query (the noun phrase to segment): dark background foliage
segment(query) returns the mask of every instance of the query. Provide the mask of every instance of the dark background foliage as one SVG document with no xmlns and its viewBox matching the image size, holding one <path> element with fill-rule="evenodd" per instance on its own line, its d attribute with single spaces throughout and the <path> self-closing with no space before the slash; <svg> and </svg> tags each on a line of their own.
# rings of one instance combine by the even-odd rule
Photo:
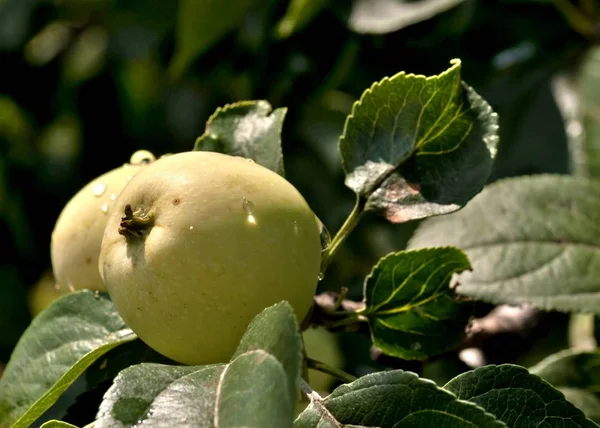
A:
<svg viewBox="0 0 600 428">
<path fill-rule="evenodd" d="M 555 90 L 555 77 L 570 70 L 596 42 L 595 28 L 583 24 L 597 21 L 594 1 L 462 0 L 446 11 L 402 28 L 385 28 L 389 15 L 369 17 L 375 8 L 395 0 L 332 1 L 324 3 L 307 23 L 287 37 L 277 37 L 277 25 L 286 12 L 289 0 L 256 0 L 239 25 L 212 44 L 180 73 L 173 73 L 172 61 L 178 45 L 178 8 L 183 2 L 156 0 L 0 0 L 0 242 L 3 248 L 0 264 L 0 370 L 35 312 L 34 295 L 53 294 L 49 246 L 54 223 L 64 205 L 87 181 L 125 162 L 136 149 L 147 149 L 158 155 L 191 149 L 210 115 L 218 106 L 244 99 L 265 99 L 275 107 L 289 107 L 282 134 L 286 174 L 333 234 L 351 211 L 355 196 L 344 186 L 337 141 L 353 102 L 376 80 L 402 72 L 432 75 L 446 70 L 452 58 L 461 58 L 463 79 L 480 93 L 500 115 L 501 142 L 491 181 L 502 177 L 545 172 L 570 173 L 572 169 L 567 135 Z M 348 286 L 350 298 L 361 298 L 363 279 L 378 258 L 389 252 L 403 249 L 416 224 L 394 225 L 369 214 L 344 245 L 320 286 L 321 291 Z M 466 367 L 453 353 L 423 365 L 381 358 L 373 361 L 368 342 L 340 334 L 341 347 L 349 353 L 346 369 L 358 376 L 383 365 L 408 368 L 443 381 Z M 490 362 L 515 361 L 551 343 L 557 349 L 565 339 L 566 316 L 544 313 L 542 333 L 533 340 L 525 335 L 499 337 L 485 350 Z M 370 22 L 370 32 L 358 31 L 356 22 Z M 481 314 L 491 309 L 483 304 Z M 415 0 L 395 3 L 419 3 Z"/>
</svg>

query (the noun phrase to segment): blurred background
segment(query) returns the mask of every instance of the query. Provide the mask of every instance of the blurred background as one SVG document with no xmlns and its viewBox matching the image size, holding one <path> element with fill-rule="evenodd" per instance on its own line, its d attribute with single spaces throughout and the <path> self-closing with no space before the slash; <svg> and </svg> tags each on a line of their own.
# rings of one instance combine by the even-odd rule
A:
<svg viewBox="0 0 600 428">
<path fill-rule="evenodd" d="M 50 237 L 56 219 L 67 201 L 84 185 L 104 172 L 122 165 L 138 149 L 148 149 L 158 156 L 191 149 L 209 117 L 218 106 L 244 99 L 265 99 L 275 107 L 288 107 L 283 129 L 283 148 L 286 176 L 301 192 L 333 235 L 351 210 L 355 198 L 345 185 L 336 143 L 352 105 L 373 82 L 401 71 L 430 75 L 445 71 L 453 58 L 461 58 L 463 79 L 483 96 L 500 115 L 501 144 L 491 181 L 502 177 L 536 173 L 593 174 L 597 165 L 592 154 L 584 163 L 582 152 L 593 153 L 593 139 L 600 106 L 600 55 L 593 48 L 600 37 L 600 5 L 594 0 L 228 0 L 0 0 L 0 246 L 0 373 L 20 335 L 41 307 L 56 294 L 50 266 Z M 375 216 L 366 216 L 339 253 L 320 286 L 322 291 L 350 287 L 350 298 L 361 299 L 363 279 L 380 256 L 403 249 L 416 224 L 392 225 Z M 372 361 L 368 341 L 339 335 L 339 345 L 351 354 L 346 369 L 359 375 L 389 363 L 384 360 Z M 462 368 L 460 360 L 451 355 L 439 358 L 438 365 L 402 365 L 441 380 Z M 524 344 L 516 344 L 516 351 L 497 358 L 511 361 L 522 357 Z M 565 318 L 558 315 L 554 320 L 564 332 Z"/>
</svg>

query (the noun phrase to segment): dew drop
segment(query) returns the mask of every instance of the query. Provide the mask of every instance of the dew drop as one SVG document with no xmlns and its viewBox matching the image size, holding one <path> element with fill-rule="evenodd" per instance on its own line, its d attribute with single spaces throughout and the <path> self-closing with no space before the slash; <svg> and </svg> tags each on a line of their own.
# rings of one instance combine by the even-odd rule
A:
<svg viewBox="0 0 600 428">
<path fill-rule="evenodd" d="M 251 216 L 253 214 L 255 206 L 253 202 L 249 201 L 246 197 L 242 197 L 243 203 L 242 201 L 242 206 L 245 212 L 248 216 Z"/>
<path fill-rule="evenodd" d="M 93 187 L 93 192 L 94 196 L 99 197 L 104 194 L 107 188 L 106 184 L 102 183 L 98 182 L 100 183 L 96 183 Z"/>
<path fill-rule="evenodd" d="M 106 214 L 108 211 L 108 204 L 104 203 L 101 207 L 102 212 Z"/>
<path fill-rule="evenodd" d="M 189 230 L 193 230 L 194 228 L 194 226 L 190 226 L 189 229 Z"/>
<path fill-rule="evenodd" d="M 319 218 L 315 215 L 315 218 L 317 222 L 319 229 L 320 234 L 321 252 L 322 252 L 326 251 L 329 247 L 331 243 L 331 236 L 328 230 L 325 225 L 321 222 Z"/>
<path fill-rule="evenodd" d="M 248 223 L 256 225 L 257 223 L 256 219 L 253 214 L 255 207 L 254 203 L 249 200 L 245 197 L 242 197 L 242 207 L 247 216 L 247 219 Z"/>
<path fill-rule="evenodd" d="M 138 150 L 131 156 L 130 160 L 130 164 L 135 165 L 147 164 L 155 161 L 156 159 L 154 155 L 150 152 L 146 150 Z"/>
<path fill-rule="evenodd" d="M 113 193 L 113 194 L 110 195 L 110 200 L 114 201 L 115 199 L 116 201 L 117 195 Z"/>
<path fill-rule="evenodd" d="M 323 272 L 319 272 L 318 277 L 317 276 L 318 281 L 322 281 L 324 278 L 324 274 Z"/>
</svg>

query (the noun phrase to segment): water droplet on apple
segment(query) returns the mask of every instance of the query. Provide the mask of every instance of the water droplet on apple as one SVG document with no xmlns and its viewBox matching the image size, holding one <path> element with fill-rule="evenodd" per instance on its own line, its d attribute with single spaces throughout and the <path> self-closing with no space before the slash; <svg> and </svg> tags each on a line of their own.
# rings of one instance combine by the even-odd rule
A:
<svg viewBox="0 0 600 428">
<path fill-rule="evenodd" d="M 112 193 L 110 196 L 110 200 L 114 201 L 115 199 L 116 201 L 117 195 L 114 193 Z"/>
<path fill-rule="evenodd" d="M 245 159 L 250 163 L 255 163 L 255 161 L 253 159 L 249 158 Z"/>
<path fill-rule="evenodd" d="M 252 215 L 255 207 L 254 203 L 250 201 L 245 197 L 242 197 L 243 203 L 242 201 L 242 206 L 244 210 L 247 215 Z"/>
<path fill-rule="evenodd" d="M 189 229 L 189 230 L 193 230 L 194 228 L 194 226 L 190 226 Z"/>
<path fill-rule="evenodd" d="M 150 152 L 146 150 L 138 150 L 131 156 L 130 160 L 130 164 L 135 165 L 147 164 L 152 162 L 156 160 L 155 156 Z"/>
<path fill-rule="evenodd" d="M 100 183 L 96 183 L 93 187 L 93 192 L 94 196 L 99 197 L 104 194 L 107 188 L 106 184 L 102 183 L 98 182 Z"/>
<path fill-rule="evenodd" d="M 101 207 L 102 212 L 106 214 L 108 211 L 108 204 L 104 203 Z"/>
<path fill-rule="evenodd" d="M 243 209 L 247 216 L 247 219 L 248 223 L 253 224 L 257 224 L 256 219 L 253 214 L 254 212 L 255 206 L 253 202 L 249 201 L 246 197 L 242 197 L 242 205 Z"/>
<path fill-rule="evenodd" d="M 315 218 L 317 222 L 319 228 L 320 236 L 321 248 L 321 252 L 322 252 L 326 251 L 329 247 L 331 243 L 331 236 L 328 230 L 325 225 L 321 222 L 319 218 L 315 215 Z"/>
</svg>

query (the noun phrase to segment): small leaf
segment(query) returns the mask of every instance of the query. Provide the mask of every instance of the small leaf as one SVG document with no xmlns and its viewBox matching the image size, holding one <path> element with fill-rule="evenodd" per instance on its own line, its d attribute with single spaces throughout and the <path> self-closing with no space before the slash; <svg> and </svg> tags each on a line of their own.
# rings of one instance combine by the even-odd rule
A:
<svg viewBox="0 0 600 428">
<path fill-rule="evenodd" d="M 40 428 L 77 428 L 77 426 L 70 424 L 66 422 L 55 420 L 50 420 L 52 421 L 48 421 L 43 424 L 42 424 Z"/>
<path fill-rule="evenodd" d="M 288 37 L 302 29 L 312 21 L 318 14 L 322 10 L 327 7 L 330 0 L 322 0 L 318 1 L 306 0 L 291 0 L 288 6 L 285 14 L 275 27 L 275 36 L 281 39 Z"/>
<path fill-rule="evenodd" d="M 280 362 L 270 354 L 262 350 L 250 351 L 235 358 L 227 367 L 222 375 L 217 392 L 215 409 L 214 426 L 223 428 L 230 427 L 245 427 L 252 428 L 275 427 L 292 427 L 295 401 L 290 400 L 285 371 Z"/>
<path fill-rule="evenodd" d="M 365 209 L 379 213 L 392 222 L 400 223 L 458 210 L 481 190 L 489 176 L 498 141 L 498 118 L 489 105 L 470 88 L 460 81 L 460 60 L 453 60 L 451 68 L 439 75 L 430 77 L 401 73 L 373 84 L 354 105 L 352 112 L 347 118 L 343 134 L 340 140 L 340 149 L 346 177 L 346 185 L 366 201 Z"/>
<path fill-rule="evenodd" d="M 437 248 L 416 251 L 393 253 L 381 259 L 366 280 L 364 290 L 366 307 L 362 314 L 368 319 L 374 344 L 387 354 L 404 359 L 424 359 L 452 348 L 464 337 L 467 323 L 471 314 L 470 305 L 456 300 L 449 283 L 453 274 L 470 268 L 469 261 L 461 251 L 455 248 Z"/>
<path fill-rule="evenodd" d="M 581 391 L 578 395 L 585 395 L 586 392 L 594 395 L 596 404 L 600 403 L 600 352 L 588 352 L 569 349 L 549 356 L 530 369 L 530 372 L 539 376 L 560 390 L 569 389 L 569 394 L 574 395 Z M 594 400 L 588 399 L 581 397 L 592 404 Z"/>
<path fill-rule="evenodd" d="M 390 428 L 411 427 L 450 427 L 457 428 L 464 427 L 497 428 L 506 426 L 484 410 L 466 401 L 459 400 L 452 394 L 438 387 L 431 381 L 419 378 L 416 374 L 399 370 L 392 370 L 366 375 L 351 383 L 339 387 L 325 399 L 312 399 L 308 407 L 299 415 L 294 424 L 294 428 L 311 428 L 351 426 Z"/>
<path fill-rule="evenodd" d="M 272 170 L 283 176 L 284 172 L 283 159 L 281 147 L 281 135 L 283 123 L 287 110 L 286 108 L 280 108 L 273 111 L 271 105 L 266 101 L 261 100 L 257 101 L 243 101 L 231 104 L 218 108 L 207 122 L 205 133 L 196 140 L 194 150 L 203 150 L 218 151 L 226 154 L 248 158 L 263 166 Z"/>
<path fill-rule="evenodd" d="M 224 2 L 217 0 L 181 0 L 179 3 L 178 18 L 176 31 L 175 54 L 169 67 L 171 75 L 178 76 L 184 72 L 191 62 L 205 52 L 223 37 L 240 25 L 249 9 L 253 4 L 255 0 L 236 0 Z"/>
<path fill-rule="evenodd" d="M 197 366 L 173 366 L 151 363 L 145 363 L 124 369 L 115 379 L 112 386 L 107 392 L 99 409 L 94 428 L 119 426 L 130 427 L 142 422 L 163 426 L 192 427 L 212 426 L 216 388 L 225 365 Z"/>
<path fill-rule="evenodd" d="M 463 2 L 462 0 L 354 0 L 349 19 L 349 25 L 350 29 L 358 33 L 377 34 L 383 34 L 397 31 L 403 28 L 431 18 Z"/>
<path fill-rule="evenodd" d="M 295 403 L 299 397 L 299 380 L 302 368 L 303 348 L 302 342 L 293 308 L 286 302 L 282 302 L 267 308 L 257 315 L 249 325 L 239 345 L 233 358 L 253 350 L 264 350 L 277 359 L 281 364 L 286 374 L 288 390 L 288 397 Z"/>
<path fill-rule="evenodd" d="M 463 249 L 471 262 L 473 270 L 459 275 L 457 293 L 497 304 L 519 304 L 528 303 L 540 309 L 565 311 L 600 312 L 600 228 L 597 222 L 597 214 L 600 208 L 600 183 L 582 178 L 557 175 L 537 175 L 500 180 L 488 186 L 461 211 L 447 216 L 427 220 L 420 225 L 407 247 L 414 249 L 435 246 L 455 246 Z"/>
<path fill-rule="evenodd" d="M 14 423 L 13 428 L 28 426 L 53 404 L 60 396 L 93 362 L 118 345 L 137 339 L 134 333 L 127 328 L 109 300 L 89 291 L 81 291 L 61 297 L 35 318 L 22 337 L 13 353 L 0 382 L 0 425 Z"/>
<path fill-rule="evenodd" d="M 498 366 L 492 365 L 479 368 L 460 375 L 449 382 L 444 388 L 455 394 L 461 399 L 471 401 L 495 415 L 509 426 L 514 428 L 538 426 L 551 427 L 598 427 L 595 423 L 585 417 L 583 413 L 565 399 L 564 395 L 549 384 L 537 376 L 529 373 L 525 368 L 510 364 L 504 364 Z"/>
</svg>

